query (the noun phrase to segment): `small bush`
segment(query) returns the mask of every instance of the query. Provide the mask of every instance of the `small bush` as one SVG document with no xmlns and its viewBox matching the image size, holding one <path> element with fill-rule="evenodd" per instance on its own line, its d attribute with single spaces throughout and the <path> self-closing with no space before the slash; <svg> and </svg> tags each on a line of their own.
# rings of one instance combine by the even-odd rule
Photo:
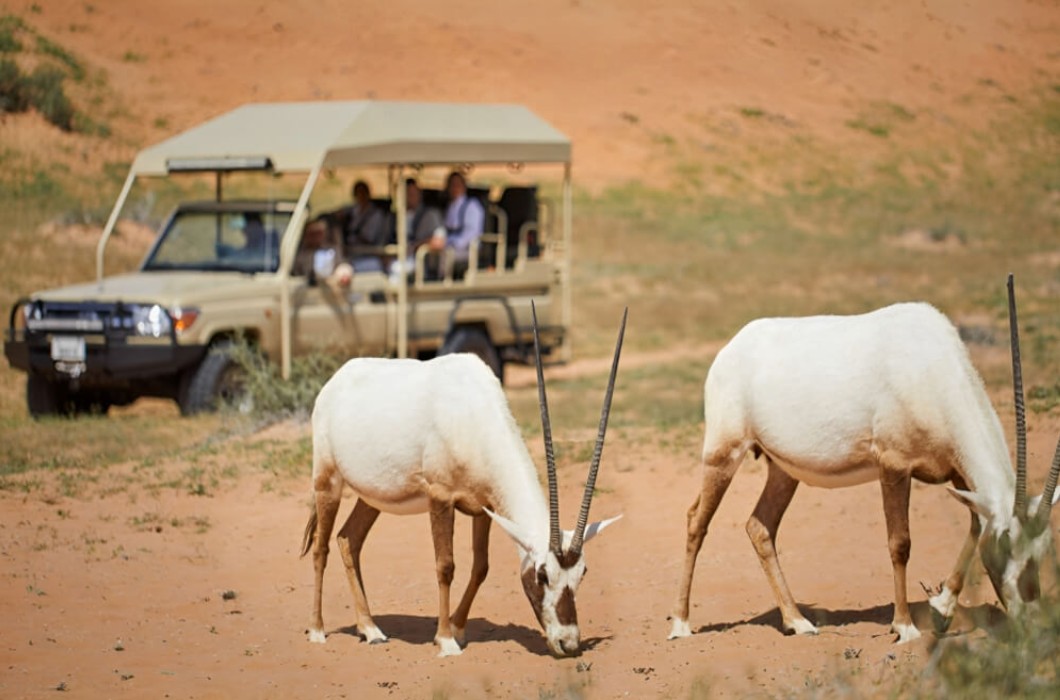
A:
<svg viewBox="0 0 1060 700">
<path fill-rule="evenodd" d="M 69 78 L 82 83 L 87 75 L 85 67 L 73 54 L 49 39 L 38 34 L 21 19 L 12 15 L 0 16 L 0 55 L 11 55 L 0 60 L 0 111 L 16 113 L 35 109 L 48 121 L 62 130 L 107 137 L 110 132 L 108 127 L 76 111 L 65 91 L 64 81 Z M 35 40 L 35 56 L 30 59 L 35 67 L 32 72 L 27 74 L 13 56 L 24 51 L 23 39 Z"/>
<path fill-rule="evenodd" d="M 1043 602 L 1039 614 L 1013 620 L 996 636 L 977 641 L 960 640 L 939 646 L 932 663 L 934 674 L 945 695 L 953 697 L 983 698 L 992 697 L 1053 698 L 1060 696 L 1060 601 L 1054 599 Z"/>
<path fill-rule="evenodd" d="M 22 50 L 23 46 L 16 33 L 25 26 L 20 19 L 11 15 L 6 15 L 0 18 L 0 53 L 16 53 Z"/>
<path fill-rule="evenodd" d="M 28 98 L 23 87 L 23 80 L 21 72 L 17 64 L 9 59 L 0 59 L 0 111 L 7 112 L 22 112 L 29 108 Z"/>
<path fill-rule="evenodd" d="M 64 92 L 63 85 L 65 73 L 57 67 L 48 65 L 39 65 L 23 82 L 28 102 L 49 122 L 65 131 L 72 131 L 75 112 L 72 104 Z"/>
<path fill-rule="evenodd" d="M 37 35 L 37 51 L 42 54 L 54 58 L 67 68 L 71 77 L 77 82 L 81 82 L 85 78 L 86 72 L 80 61 L 67 50 L 43 36 Z"/>
<path fill-rule="evenodd" d="M 293 360 L 290 379 L 286 380 L 281 379 L 279 367 L 265 359 L 258 350 L 245 340 L 238 340 L 233 347 L 232 356 L 245 372 L 245 387 L 255 415 L 267 419 L 280 418 L 293 415 L 308 415 L 322 386 L 346 360 L 341 355 L 317 352 Z"/>
</svg>

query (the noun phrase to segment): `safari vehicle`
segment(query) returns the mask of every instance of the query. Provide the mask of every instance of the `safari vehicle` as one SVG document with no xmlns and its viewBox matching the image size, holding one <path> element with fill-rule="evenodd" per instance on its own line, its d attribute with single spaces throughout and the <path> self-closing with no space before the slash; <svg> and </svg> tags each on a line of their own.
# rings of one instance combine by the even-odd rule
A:
<svg viewBox="0 0 1060 700">
<path fill-rule="evenodd" d="M 365 101 L 254 104 L 243 106 L 138 153 L 98 243 L 96 281 L 37 293 L 19 300 L 10 311 L 4 351 L 11 365 L 27 373 L 27 405 L 32 416 L 100 411 L 146 396 L 173 398 L 185 415 L 210 409 L 239 391 L 239 367 L 232 355 L 233 341 L 242 337 L 290 377 L 292 357 L 315 351 L 339 352 L 346 356 L 426 357 L 458 351 L 476 352 L 501 378 L 507 362 L 526 363 L 532 354 L 531 302 L 536 303 L 544 355 L 553 363 L 569 359 L 571 214 L 570 143 L 565 136 L 521 106 Z M 530 170 L 556 173 L 558 205 L 538 196 L 536 183 L 505 189 L 502 177 L 478 191 L 488 211 L 486 234 L 471 250 L 467 273 L 432 279 L 424 272 L 424 255 L 410 255 L 404 180 L 432 169 L 461 168 L 474 181 L 488 167 L 526 179 Z M 315 191 L 341 168 L 368 169 L 385 177 L 387 196 L 378 200 L 392 218 L 395 241 L 375 251 L 384 260 L 416 260 L 392 271 L 357 272 L 344 288 L 320 282 L 314 265 L 299 264 L 306 224 L 325 212 L 311 210 Z M 212 183 L 212 197 L 202 201 L 177 201 L 137 272 L 104 276 L 105 249 L 137 183 L 154 178 L 168 180 L 187 175 Z M 267 184 L 253 197 L 225 197 L 237 177 L 250 173 Z M 288 196 L 276 196 L 272 182 L 295 180 Z"/>
</svg>

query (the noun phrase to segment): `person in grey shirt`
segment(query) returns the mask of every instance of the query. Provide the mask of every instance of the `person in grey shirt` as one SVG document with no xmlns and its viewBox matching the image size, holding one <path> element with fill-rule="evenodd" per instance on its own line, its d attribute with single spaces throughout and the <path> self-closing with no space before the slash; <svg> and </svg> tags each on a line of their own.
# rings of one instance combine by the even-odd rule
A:
<svg viewBox="0 0 1060 700">
<path fill-rule="evenodd" d="M 353 184 L 352 193 L 354 203 L 350 208 L 343 234 L 344 247 L 350 258 L 350 262 L 356 271 L 382 271 L 382 265 L 378 252 L 362 251 L 366 247 L 379 247 L 385 245 L 387 237 L 387 218 L 383 210 L 372 202 L 369 186 L 364 180 L 358 180 Z"/>
</svg>

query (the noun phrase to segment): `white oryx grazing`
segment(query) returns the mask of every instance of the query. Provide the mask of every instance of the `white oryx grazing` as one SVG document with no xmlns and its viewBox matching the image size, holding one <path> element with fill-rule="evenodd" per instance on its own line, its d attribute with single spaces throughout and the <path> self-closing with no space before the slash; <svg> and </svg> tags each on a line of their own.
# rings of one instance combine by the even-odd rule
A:
<svg viewBox="0 0 1060 700">
<path fill-rule="evenodd" d="M 1052 541 L 1048 523 L 1060 469 L 1060 445 L 1041 497 L 1027 501 L 1026 437 L 1015 303 L 1010 275 L 1009 296 L 1018 444 L 1015 475 L 997 414 L 955 328 L 939 311 L 924 303 L 897 304 L 864 315 L 760 319 L 745 326 L 716 357 L 705 382 L 704 478 L 702 490 L 688 512 L 686 556 L 669 638 L 689 636 L 689 598 L 695 563 L 709 524 L 733 476 L 748 450 L 768 461 L 767 481 L 746 528 L 777 601 L 786 632 L 815 634 L 818 630 L 800 613 L 783 577 L 775 549 L 777 529 L 799 483 L 834 489 L 879 480 L 894 576 L 895 604 L 892 628 L 901 644 L 921 636 L 911 619 L 907 600 L 906 567 L 910 552 L 908 507 L 912 478 L 929 483 L 951 482 L 950 492 L 971 510 L 971 527 L 954 569 L 930 603 L 937 627 L 944 630 L 951 620 L 977 543 L 984 567 L 1002 603 L 1012 615 L 1039 595 L 1038 563 Z"/>
<path fill-rule="evenodd" d="M 366 358 L 349 360 L 322 388 L 313 411 L 313 485 L 316 501 L 304 534 L 302 556 L 314 547 L 315 587 L 310 641 L 325 642 L 321 608 L 322 583 L 332 531 L 345 484 L 359 497 L 337 539 L 355 602 L 358 630 L 370 644 L 388 640 L 373 621 L 362 584 L 360 557 L 363 542 L 381 510 L 396 514 L 429 513 L 439 590 L 439 614 L 435 641 L 442 656 L 461 654 L 470 606 L 488 571 L 488 541 L 491 522 L 497 522 L 514 540 L 520 553 L 522 585 L 555 657 L 579 655 L 580 639 L 574 596 L 586 571 L 582 546 L 617 518 L 587 523 L 602 450 L 625 326 L 625 315 L 618 337 L 597 438 L 576 528 L 572 532 L 560 530 L 556 473 L 535 313 L 534 340 L 549 489 L 547 505 L 534 465 L 495 374 L 476 356 L 468 354 L 446 355 L 426 361 Z M 473 562 L 468 587 L 450 618 L 450 588 L 454 572 L 453 531 L 455 510 L 473 517 Z"/>
</svg>

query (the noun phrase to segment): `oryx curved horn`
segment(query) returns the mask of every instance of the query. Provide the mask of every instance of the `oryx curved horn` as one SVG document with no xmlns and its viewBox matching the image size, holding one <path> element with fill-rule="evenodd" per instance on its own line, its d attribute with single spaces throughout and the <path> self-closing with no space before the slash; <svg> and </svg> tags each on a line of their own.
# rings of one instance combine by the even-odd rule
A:
<svg viewBox="0 0 1060 700">
<path fill-rule="evenodd" d="M 549 501 L 549 550 L 558 557 L 561 552 L 561 533 L 559 521 L 558 491 L 554 452 L 547 399 L 541 359 L 539 335 L 535 304 L 531 301 L 535 357 L 540 409 L 547 470 Z"/>
<path fill-rule="evenodd" d="M 590 507 L 594 491 L 596 478 L 600 463 L 615 383 L 628 312 L 628 306 L 624 312 L 618 336 L 601 416 L 598 435 L 586 483 L 585 492 L 569 551 L 575 555 L 581 552 L 585 530 L 587 525 Z"/>
<path fill-rule="evenodd" d="M 1017 316 L 1014 287 L 1014 276 L 1010 272 L 1007 282 L 1014 392 L 1016 425 L 1016 481 L 1013 511 L 1019 521 L 1024 522 L 1027 518 L 1027 447 L 1025 411 Z"/>
<path fill-rule="evenodd" d="M 1037 512 L 1038 519 L 1048 518 L 1060 474 L 1060 441 L 1059 439 L 1051 467 Z"/>
</svg>

